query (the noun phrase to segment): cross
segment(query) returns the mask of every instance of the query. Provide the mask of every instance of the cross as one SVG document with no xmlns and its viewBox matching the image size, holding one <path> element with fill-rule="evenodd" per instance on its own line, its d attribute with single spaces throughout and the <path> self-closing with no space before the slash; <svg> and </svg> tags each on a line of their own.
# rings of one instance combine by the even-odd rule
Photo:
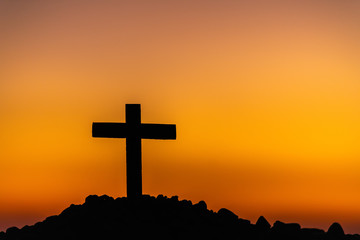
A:
<svg viewBox="0 0 360 240">
<path fill-rule="evenodd" d="M 126 161 L 127 183 L 127 194 L 128 198 L 136 198 L 142 196 L 142 178 L 141 147 L 141 139 L 176 139 L 176 125 L 164 124 L 147 124 L 141 123 L 141 115 L 140 104 L 126 104 L 126 122 L 122 123 L 94 122 L 92 126 L 92 137 L 117 138 L 126 138 Z"/>
</svg>

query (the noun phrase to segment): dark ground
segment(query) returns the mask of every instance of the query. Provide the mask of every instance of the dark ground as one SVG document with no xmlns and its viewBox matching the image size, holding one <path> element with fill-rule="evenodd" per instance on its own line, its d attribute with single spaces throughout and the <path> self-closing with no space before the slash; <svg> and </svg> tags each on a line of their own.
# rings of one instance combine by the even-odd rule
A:
<svg viewBox="0 0 360 240">
<path fill-rule="evenodd" d="M 260 217 L 256 224 L 252 224 L 247 220 L 241 219 L 229 210 L 221 209 L 217 212 L 209 211 L 204 201 L 194 204 L 185 200 L 179 201 L 177 197 L 168 198 L 161 195 L 157 197 L 144 196 L 140 199 L 130 201 L 127 197 L 114 199 L 105 195 L 100 197 L 92 195 L 87 197 L 85 203 L 81 205 L 72 205 L 57 216 L 52 216 L 32 226 L 26 226 L 21 229 L 14 227 L 8 229 L 4 232 L 0 232 L 0 240 L 63 239 L 61 240 L 90 239 L 187 239 L 253 239 L 260 240 L 264 239 L 275 240 L 300 240 L 304 239 L 313 240 L 360 240 L 360 235 L 345 235 L 341 226 L 337 223 L 332 224 L 327 232 L 317 229 L 301 228 L 299 224 L 276 221 L 272 227 L 265 218 Z"/>
</svg>

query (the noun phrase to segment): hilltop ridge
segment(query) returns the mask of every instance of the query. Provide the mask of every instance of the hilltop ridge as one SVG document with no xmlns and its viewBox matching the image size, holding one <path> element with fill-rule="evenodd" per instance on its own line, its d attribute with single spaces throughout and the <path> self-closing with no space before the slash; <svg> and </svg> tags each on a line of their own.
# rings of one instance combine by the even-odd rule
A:
<svg viewBox="0 0 360 240">
<path fill-rule="evenodd" d="M 0 232 L 0 240 L 62 239 L 190 239 L 233 239 L 276 240 L 280 239 L 341 240 L 360 240 L 360 235 L 345 234 L 339 223 L 332 224 L 328 230 L 302 228 L 298 223 L 284 223 L 277 220 L 272 226 L 262 215 L 255 224 L 251 224 L 249 220 L 242 219 L 229 210 L 224 208 L 216 212 L 207 209 L 207 205 L 203 200 L 195 204 L 187 200 L 179 200 L 177 196 L 169 198 L 162 195 L 156 197 L 145 195 L 141 198 L 134 200 L 130 200 L 124 197 L 115 199 L 105 195 L 101 196 L 91 195 L 86 198 L 84 205 L 77 205 L 73 204 L 58 215 L 48 217 L 43 221 L 31 226 L 26 226 L 20 229 L 13 227 L 8 229 L 4 232 Z"/>
</svg>

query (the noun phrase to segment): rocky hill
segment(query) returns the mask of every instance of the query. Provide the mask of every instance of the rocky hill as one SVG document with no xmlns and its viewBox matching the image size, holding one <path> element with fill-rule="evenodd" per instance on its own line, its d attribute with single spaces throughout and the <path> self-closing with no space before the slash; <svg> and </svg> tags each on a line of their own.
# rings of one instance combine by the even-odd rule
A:
<svg viewBox="0 0 360 240">
<path fill-rule="evenodd" d="M 85 203 L 81 205 L 72 205 L 59 215 L 50 217 L 32 226 L 26 226 L 20 229 L 13 227 L 0 234 L 0 240 L 33 240 L 52 239 L 56 240 L 108 239 L 187 239 L 229 239 L 280 240 L 284 239 L 299 240 L 360 240 L 360 235 L 345 235 L 341 226 L 337 223 L 332 224 L 327 232 L 317 229 L 301 228 L 299 224 L 293 223 L 284 223 L 277 220 L 272 227 L 264 217 L 259 218 L 255 225 L 249 221 L 240 218 L 230 211 L 224 208 L 216 212 L 207 209 L 207 204 L 203 200 L 196 204 L 186 200 L 179 201 L 177 196 L 168 198 L 161 195 L 154 197 L 144 195 L 141 199 L 131 201 L 126 198 L 119 198 L 115 199 L 107 196 L 98 196 L 92 195 L 87 197 Z"/>
</svg>

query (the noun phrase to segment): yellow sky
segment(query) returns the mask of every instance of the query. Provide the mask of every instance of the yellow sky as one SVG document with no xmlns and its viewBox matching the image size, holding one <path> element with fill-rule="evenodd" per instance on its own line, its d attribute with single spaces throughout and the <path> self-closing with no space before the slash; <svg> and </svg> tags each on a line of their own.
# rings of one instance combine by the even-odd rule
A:
<svg viewBox="0 0 360 240">
<path fill-rule="evenodd" d="M 71 1 L 52 2 L 43 1 L 0 1 L 0 191 L 0 229 L 15 225 L 33 224 L 49 215 L 57 214 L 71 203 L 82 203 L 88 194 L 125 195 L 125 140 L 91 139 L 91 123 L 95 121 L 125 121 L 125 103 L 141 103 L 143 122 L 177 124 L 177 141 L 143 140 L 143 188 L 145 193 L 173 195 L 196 202 L 204 199 L 212 210 L 228 207 L 241 217 L 255 221 L 261 214 L 271 221 L 299 222 L 302 226 L 327 228 L 334 221 L 339 221 L 347 232 L 360 232 L 360 175 L 360 94 L 360 4 L 356 1 L 211 1 Z"/>
</svg>

